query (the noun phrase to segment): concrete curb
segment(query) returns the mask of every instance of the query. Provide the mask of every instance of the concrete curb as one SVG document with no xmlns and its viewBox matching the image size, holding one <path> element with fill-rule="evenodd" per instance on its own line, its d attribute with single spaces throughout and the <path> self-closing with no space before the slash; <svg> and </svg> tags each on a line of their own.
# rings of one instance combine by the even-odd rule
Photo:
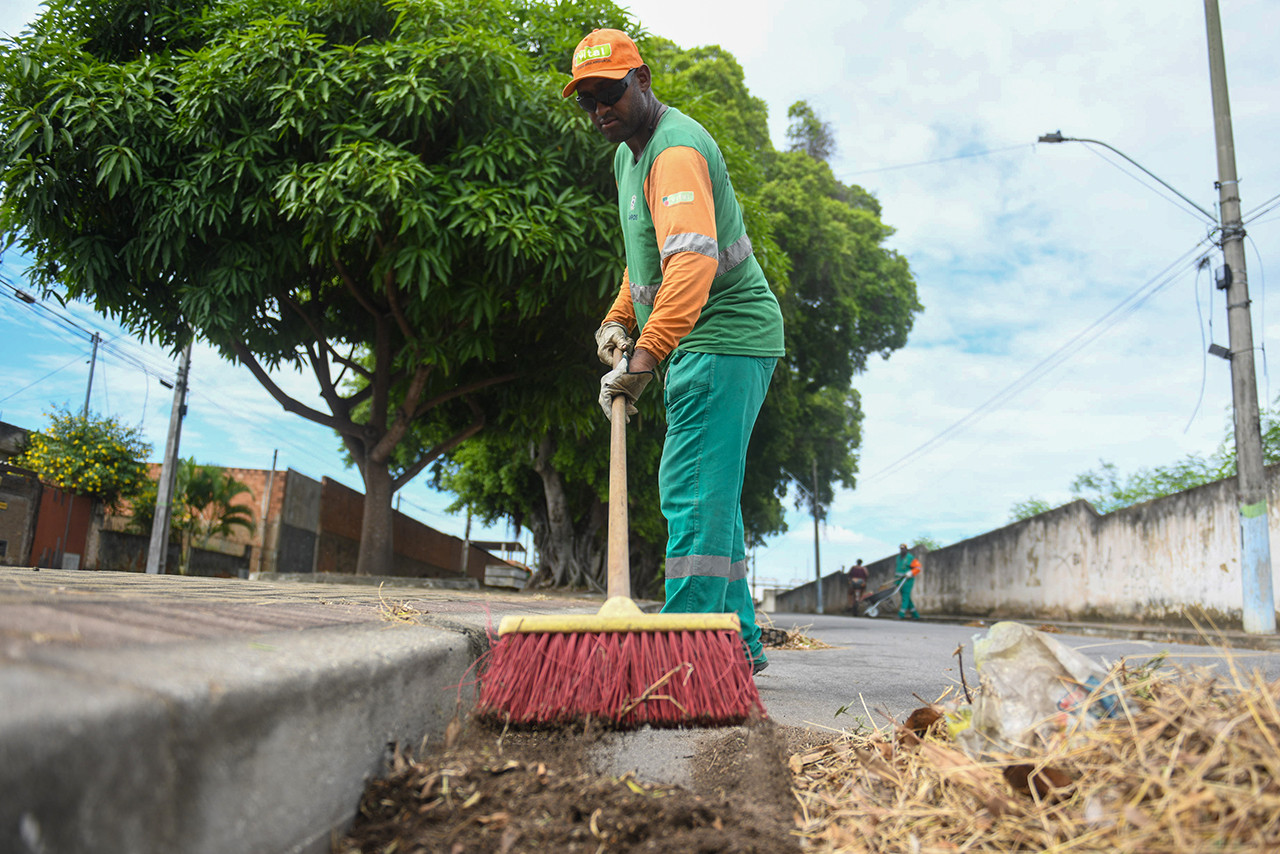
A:
<svg viewBox="0 0 1280 854">
<path fill-rule="evenodd" d="M 43 854 L 91 852 L 159 852 L 299 854 L 330 851 L 331 836 L 349 826 L 365 781 L 383 771 L 391 743 L 414 748 L 422 738 L 438 736 L 456 711 L 471 708 L 475 691 L 462 684 L 476 657 L 474 637 L 437 627 L 385 622 L 262 634 L 234 639 L 111 649 L 43 648 L 0 669 L 0 747 L 0 850 Z"/>
</svg>

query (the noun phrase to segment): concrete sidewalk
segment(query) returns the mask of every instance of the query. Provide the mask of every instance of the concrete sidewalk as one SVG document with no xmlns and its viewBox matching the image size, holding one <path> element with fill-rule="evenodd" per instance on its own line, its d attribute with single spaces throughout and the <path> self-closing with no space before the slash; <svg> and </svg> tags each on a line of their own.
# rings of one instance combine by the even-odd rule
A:
<svg viewBox="0 0 1280 854">
<path fill-rule="evenodd" d="M 598 601 L 469 591 L 249 581 L 117 573 L 2 568 L 0 583 L 0 852 L 320 852 L 329 850 L 331 835 L 348 826 L 367 778 L 382 771 L 391 744 L 411 747 L 440 734 L 457 711 L 470 709 L 474 693 L 470 668 L 487 646 L 486 628 L 510 613 L 595 612 Z"/>
</svg>

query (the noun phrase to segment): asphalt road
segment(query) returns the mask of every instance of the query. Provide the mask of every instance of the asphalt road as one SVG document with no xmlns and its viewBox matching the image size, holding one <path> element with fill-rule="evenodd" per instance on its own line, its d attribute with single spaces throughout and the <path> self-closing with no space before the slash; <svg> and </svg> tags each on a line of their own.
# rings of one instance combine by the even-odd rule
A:
<svg viewBox="0 0 1280 854">
<path fill-rule="evenodd" d="M 883 725 L 902 721 L 911 710 L 939 698 L 948 688 L 960 691 L 960 672 L 955 650 L 962 645 L 965 675 L 971 687 L 979 683 L 973 663 L 973 637 L 986 632 L 985 628 L 937 623 L 805 614 L 773 614 L 773 626 L 786 630 L 801 626 L 803 633 L 833 646 L 828 650 L 767 650 L 771 666 L 757 677 L 757 685 L 770 718 L 778 724 L 839 732 L 867 724 Z M 1212 667 L 1228 676 L 1232 665 L 1245 673 L 1259 669 L 1269 681 L 1280 678 L 1280 652 L 1260 652 L 1134 640 L 1114 640 L 1060 632 L 1053 636 L 1102 664 L 1110 664 L 1124 658 L 1136 665 L 1164 651 L 1168 665 L 1189 668 Z M 714 730 L 644 731 L 614 736 L 596 749 L 595 758 L 602 771 L 617 774 L 632 770 L 648 781 L 689 785 L 688 762 L 701 739 L 719 735 Z"/>
<path fill-rule="evenodd" d="M 950 686 L 960 691 L 960 674 L 955 649 L 962 644 L 965 676 L 971 686 L 978 684 L 978 675 L 973 666 L 973 636 L 986 632 L 986 628 L 923 622 L 806 614 L 773 614 L 772 621 L 780 629 L 805 628 L 803 633 L 837 647 L 829 650 L 769 650 L 770 666 L 756 680 L 769 716 L 781 724 L 849 729 L 856 725 L 849 714 L 867 719 L 868 709 L 877 724 L 885 724 L 887 715 L 898 721 L 922 703 L 914 695 L 933 702 Z M 1280 652 L 1224 651 L 1210 647 L 1091 637 L 1061 632 L 1054 637 L 1099 662 L 1109 665 L 1123 657 L 1137 663 L 1165 651 L 1169 664 L 1190 668 L 1212 666 L 1226 674 L 1230 667 L 1228 657 L 1243 671 L 1261 670 L 1269 680 L 1280 678 Z M 838 709 L 849 706 L 848 713 L 837 715 Z"/>
</svg>

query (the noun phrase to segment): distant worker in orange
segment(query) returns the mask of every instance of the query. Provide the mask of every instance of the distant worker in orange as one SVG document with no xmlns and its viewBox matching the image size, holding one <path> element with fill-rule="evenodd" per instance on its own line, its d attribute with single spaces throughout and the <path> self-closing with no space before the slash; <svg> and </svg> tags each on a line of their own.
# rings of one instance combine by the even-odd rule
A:
<svg viewBox="0 0 1280 854">
<path fill-rule="evenodd" d="M 915 578 L 920 574 L 921 568 L 920 561 L 910 552 L 907 544 L 902 543 L 896 560 L 895 573 L 895 580 L 904 580 L 900 589 L 901 600 L 898 615 L 900 619 L 919 619 L 919 614 L 914 605 L 911 594 L 914 586 Z"/>
</svg>

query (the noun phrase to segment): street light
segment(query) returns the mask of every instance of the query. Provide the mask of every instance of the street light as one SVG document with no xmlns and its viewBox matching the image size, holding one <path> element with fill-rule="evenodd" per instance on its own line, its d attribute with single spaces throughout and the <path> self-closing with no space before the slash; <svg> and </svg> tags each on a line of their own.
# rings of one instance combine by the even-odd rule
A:
<svg viewBox="0 0 1280 854">
<path fill-rule="evenodd" d="M 1218 225 L 1218 217 L 1206 210 L 1125 154 L 1112 146 L 1100 140 L 1063 136 L 1060 130 L 1054 132 L 1041 135 L 1037 142 L 1047 143 L 1079 142 L 1098 145 L 1108 149 L 1123 158 L 1201 213 L 1211 224 Z"/>
<path fill-rule="evenodd" d="M 1218 151 L 1220 206 L 1222 213 L 1219 242 L 1226 266 L 1225 281 L 1230 350 L 1212 346 L 1209 353 L 1227 359 L 1231 366 L 1237 464 L 1237 498 L 1241 541 L 1242 621 L 1246 633 L 1273 634 L 1277 629 L 1269 541 L 1266 480 L 1262 450 L 1253 343 L 1239 198 L 1221 36 L 1215 0 L 1206 0 L 1212 90 Z M 1220 225 L 1217 218 L 1122 152 L 1099 140 L 1063 136 L 1061 130 L 1038 137 L 1041 143 L 1081 142 L 1100 145 L 1124 158 L 1205 216 L 1216 227 Z"/>
</svg>

